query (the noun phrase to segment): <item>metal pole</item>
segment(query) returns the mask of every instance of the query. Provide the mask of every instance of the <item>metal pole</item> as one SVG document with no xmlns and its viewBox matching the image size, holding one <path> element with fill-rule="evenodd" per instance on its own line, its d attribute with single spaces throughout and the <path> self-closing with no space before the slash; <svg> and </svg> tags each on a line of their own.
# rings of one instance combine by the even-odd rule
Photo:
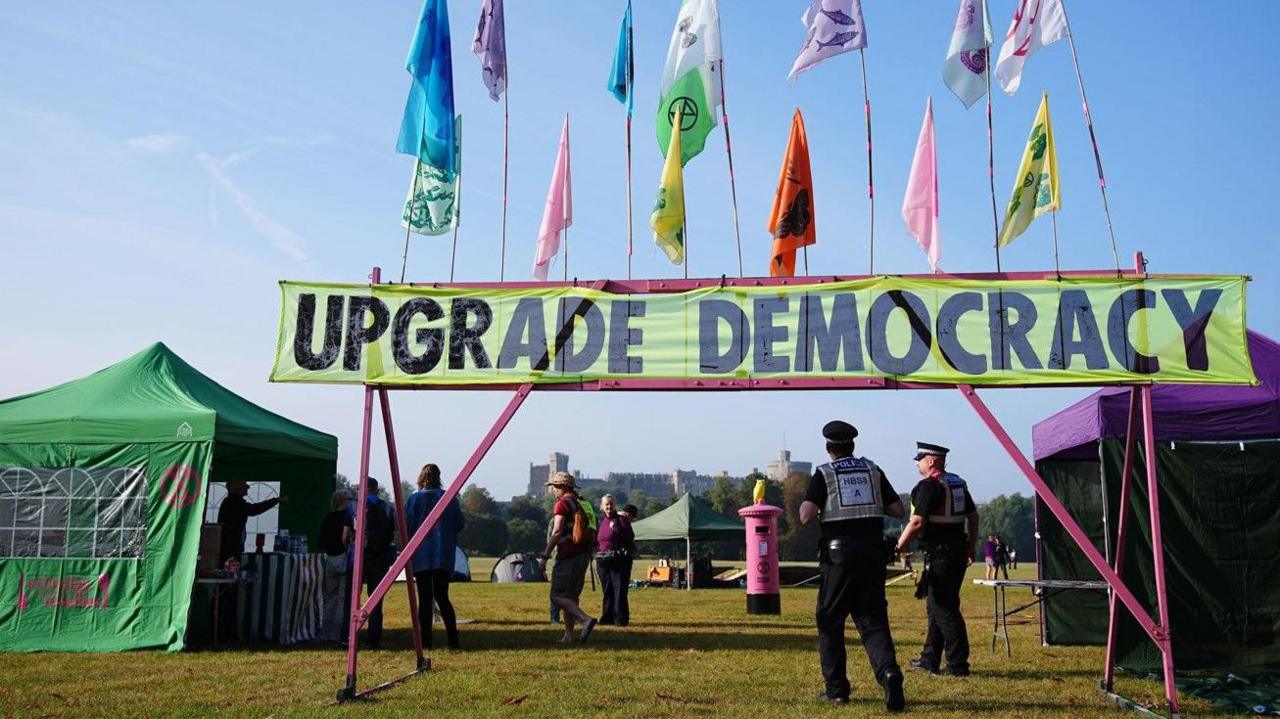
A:
<svg viewBox="0 0 1280 719">
<path fill-rule="evenodd" d="M 991 78 L 991 46 L 988 46 L 985 78 L 987 94 L 987 110 L 988 170 L 995 242 L 996 271 L 1001 272 L 1001 265 L 999 235 L 999 219 L 996 192 L 994 162 L 993 104 Z M 986 12 L 984 2 L 984 13 Z"/>
<path fill-rule="evenodd" d="M 507 227 L 508 201 L 509 171 L 509 75 L 504 75 L 506 79 L 506 84 L 503 94 L 504 125 L 503 140 L 503 178 L 501 224 L 500 276 L 498 281 L 503 281 L 505 276 L 505 258 Z"/>
<path fill-rule="evenodd" d="M 1141 386 L 1142 411 L 1144 428 L 1144 454 L 1148 494 L 1148 503 L 1159 623 L 1157 634 L 1153 639 L 1161 651 L 1165 693 L 1171 715 L 1177 716 L 1179 712 L 1176 688 L 1175 671 L 1170 630 L 1166 579 L 1164 561 L 1164 549 L 1161 525 L 1157 463 L 1152 397 L 1153 389 L 1151 385 Z"/>
<path fill-rule="evenodd" d="M 1117 273 L 1121 272 L 1117 246 L 1110 211 L 1105 177 L 1091 114 L 1083 82 L 1074 36 L 1067 15 L 1064 2 L 1062 6 L 1063 17 L 1067 32 L 1067 36 L 1075 73 L 1082 101 L 1082 107 L 1090 138 L 1098 177 L 1106 222 Z"/>
<path fill-rule="evenodd" d="M 686 536 L 686 574 L 685 578 L 686 582 L 686 591 L 691 591 L 692 588 L 693 574 L 691 548 L 691 539 Z"/>
<path fill-rule="evenodd" d="M 459 223 L 455 220 L 453 231 L 449 282 L 453 283 L 455 275 L 456 253 L 459 228 Z"/>
<path fill-rule="evenodd" d="M 360 602 L 363 578 L 363 552 L 364 548 L 367 500 L 367 488 L 371 432 L 373 387 L 365 384 L 359 472 L 357 479 L 354 555 L 350 606 L 352 610 L 348 625 L 347 670 L 346 685 L 342 695 L 354 696 L 357 669 L 358 631 L 367 616 L 367 612 Z M 375 267 L 374 274 L 376 279 L 380 273 Z"/>
<path fill-rule="evenodd" d="M 1055 272 L 1061 281 L 1061 273 L 1059 259 L 1058 236 L 1056 217 L 1056 210 L 1051 210 L 1053 249 L 1055 265 Z"/>
<path fill-rule="evenodd" d="M 1115 545 L 1114 566 L 1117 575 L 1123 576 L 1123 571 L 1128 525 L 1127 517 L 1131 490 L 1131 478 L 1134 466 L 1137 432 L 1137 419 L 1139 408 L 1139 387 L 1133 387 L 1130 391 L 1130 399 L 1128 417 L 1126 427 L 1126 441 L 1118 511 L 1117 536 Z M 1115 644 L 1117 633 L 1118 607 L 1113 593 L 1109 598 L 1109 616 L 1104 671 L 1102 683 L 1104 690 L 1112 692 L 1114 685 L 1114 667 L 1116 648 Z M 1104 478 L 1104 493 L 1106 487 Z"/>
<path fill-rule="evenodd" d="M 453 482 L 405 545 L 384 578 L 370 593 L 365 605 L 370 606 L 382 599 L 393 583 L 395 576 L 409 564 L 414 553 L 437 523 L 451 502 L 455 498 L 533 388 L 531 382 L 520 386 L 501 414 L 476 448 Z"/>
<path fill-rule="evenodd" d="M 869 202 L 869 274 L 874 275 L 874 238 L 875 222 L 872 147 L 872 128 L 865 56 L 865 48 L 860 48 L 861 68 L 861 74 L 864 98 L 864 110 L 867 139 L 866 143 L 867 153 L 868 196 Z"/>
<path fill-rule="evenodd" d="M 632 117 L 629 110 L 626 120 L 626 187 L 627 209 L 627 277 L 629 281 L 632 277 L 633 231 L 632 173 Z"/>
<path fill-rule="evenodd" d="M 721 104 L 730 182 L 735 236 L 740 277 L 744 277 L 738 206 L 736 196 L 736 183 L 733 160 L 725 89 L 724 62 L 721 58 L 719 62 L 720 70 L 720 84 Z"/>
<path fill-rule="evenodd" d="M 406 230 L 402 263 L 402 270 L 400 278 L 402 284 L 405 280 L 410 234 L 412 230 L 413 218 L 413 211 L 416 200 L 416 192 L 418 187 L 419 175 L 419 161 L 416 157 L 413 169 L 414 176 L 409 197 L 408 217 L 406 221 Z"/>
<path fill-rule="evenodd" d="M 571 162 L 568 137 L 569 116 L 566 112 L 565 123 L 565 155 L 566 165 L 564 179 L 564 183 L 561 188 L 561 205 L 562 209 L 561 226 L 563 233 L 563 247 L 564 251 L 563 264 L 564 280 L 568 282 L 569 242 L 569 218 L 567 213 L 571 199 Z"/>
<path fill-rule="evenodd" d="M 402 491 L 397 450 L 387 389 L 379 387 L 378 392 L 383 426 L 387 444 L 390 473 L 396 510 L 398 538 L 402 547 L 407 543 L 407 519 L 405 513 L 406 507 Z M 417 597 L 415 589 L 415 578 L 410 566 L 406 571 L 406 585 L 411 622 L 413 643 L 419 669 L 427 666 L 423 652 L 422 629 L 419 620 Z M 430 632 L 432 627 L 428 626 L 425 631 Z"/>
</svg>

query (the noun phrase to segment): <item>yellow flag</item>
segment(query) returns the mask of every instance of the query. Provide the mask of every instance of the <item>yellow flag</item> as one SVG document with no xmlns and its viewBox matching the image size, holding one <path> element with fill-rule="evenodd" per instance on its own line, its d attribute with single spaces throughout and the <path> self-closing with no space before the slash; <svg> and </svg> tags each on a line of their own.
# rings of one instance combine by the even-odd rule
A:
<svg viewBox="0 0 1280 719">
<path fill-rule="evenodd" d="M 1047 93 L 1045 93 L 1036 116 L 1026 149 L 1016 177 L 1015 187 L 1007 208 L 999 239 L 999 246 L 1006 246 L 1026 230 L 1034 219 L 1061 206 L 1059 181 L 1055 146 L 1049 112 Z"/>
<path fill-rule="evenodd" d="M 685 203 L 681 157 L 681 132 L 672 132 L 655 204 L 650 221 L 653 229 L 655 242 L 664 252 L 673 264 L 682 264 L 684 260 Z M 681 111 L 677 109 L 673 127 L 681 127 Z"/>
</svg>

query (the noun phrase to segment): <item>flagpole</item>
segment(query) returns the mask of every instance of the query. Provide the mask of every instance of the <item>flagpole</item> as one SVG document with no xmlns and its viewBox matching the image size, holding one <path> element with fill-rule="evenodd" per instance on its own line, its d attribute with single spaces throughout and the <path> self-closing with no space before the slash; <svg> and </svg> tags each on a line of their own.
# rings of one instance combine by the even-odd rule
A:
<svg viewBox="0 0 1280 719">
<path fill-rule="evenodd" d="M 503 94 L 504 123 L 503 166 L 503 180 L 501 226 L 500 281 L 504 281 L 505 273 L 505 258 L 507 227 L 509 168 L 509 79 L 504 59 L 504 80 L 505 84 Z"/>
<path fill-rule="evenodd" d="M 724 66 L 724 61 L 722 57 L 719 61 L 720 69 L 720 85 L 722 116 L 726 145 L 731 192 L 735 235 L 740 277 L 744 277 L 738 206 L 736 196 L 736 184 L 733 161 L 725 87 Z"/>
<path fill-rule="evenodd" d="M 1051 211 L 1054 256 L 1055 266 L 1055 271 L 1060 281 L 1061 277 L 1061 273 L 1059 261 L 1058 236 L 1058 232 L 1056 220 L 1056 215 L 1057 209 Z"/>
<path fill-rule="evenodd" d="M 1117 246 L 1109 206 L 1106 182 L 1091 114 L 1084 86 L 1074 38 L 1063 2 L 1062 7 L 1063 17 L 1077 81 L 1082 101 L 1082 109 L 1090 137 L 1100 188 L 1109 237 L 1118 276 L 1121 272 Z"/>
<path fill-rule="evenodd" d="M 566 112 L 565 123 L 565 144 L 564 151 L 566 163 L 564 178 L 561 188 L 561 206 L 562 210 L 561 223 L 563 234 L 563 263 L 564 281 L 568 282 L 569 243 L 568 202 L 570 193 L 569 184 L 571 180 L 571 170 L 568 135 L 569 116 Z"/>
<path fill-rule="evenodd" d="M 864 97 L 864 103 L 865 121 L 867 133 L 867 166 L 869 209 L 869 274 L 874 274 L 874 233 L 875 225 L 874 192 L 872 157 L 872 133 L 871 118 L 865 56 L 865 48 L 859 48 L 861 63 L 861 74 Z"/>
<path fill-rule="evenodd" d="M 451 255 L 450 274 L 449 281 L 454 283 L 457 241 L 459 229 L 458 223 L 455 223 L 453 229 L 453 241 Z"/>
<path fill-rule="evenodd" d="M 404 246 L 404 251 L 402 261 L 402 270 L 400 278 L 402 284 L 405 280 L 410 234 L 412 230 L 413 218 L 413 212 L 416 201 L 416 191 L 418 186 L 419 174 L 418 168 L 420 160 L 416 158 L 413 168 L 414 177 L 410 194 L 406 232 Z"/>
<path fill-rule="evenodd" d="M 632 177 L 632 113 L 628 111 L 626 122 L 626 188 L 627 210 L 627 277 L 629 281 L 632 277 L 633 229 Z"/>
<path fill-rule="evenodd" d="M 682 251 L 683 249 L 684 269 L 684 279 L 688 279 L 689 275 L 688 268 L 688 254 L 689 246 L 687 232 L 687 219 L 682 222 L 682 226 L 681 235 L 683 244 Z"/>
<path fill-rule="evenodd" d="M 807 278 L 809 275 L 809 269 L 807 253 L 807 246 L 803 246 L 802 250 L 804 269 L 804 273 Z"/>
<path fill-rule="evenodd" d="M 994 164 L 993 104 L 992 99 L 991 66 L 991 51 L 992 47 L 988 45 L 987 50 L 985 79 L 986 77 L 987 111 L 988 169 L 995 244 L 996 271 L 1001 272 L 1001 265 L 999 237 L 999 220 L 995 181 Z"/>
</svg>

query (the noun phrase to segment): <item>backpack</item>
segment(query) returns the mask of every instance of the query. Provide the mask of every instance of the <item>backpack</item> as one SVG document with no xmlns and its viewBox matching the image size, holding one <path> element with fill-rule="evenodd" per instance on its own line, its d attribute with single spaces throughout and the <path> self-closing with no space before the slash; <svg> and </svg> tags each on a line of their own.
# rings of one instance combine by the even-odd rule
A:
<svg viewBox="0 0 1280 719">
<path fill-rule="evenodd" d="M 384 502 L 368 503 L 365 525 L 365 537 L 364 554 L 369 555 L 380 555 L 388 553 L 393 541 L 394 527 L 390 512 L 390 507 Z"/>
<path fill-rule="evenodd" d="M 579 499 L 575 498 L 574 503 L 575 507 L 571 537 L 573 544 L 579 548 L 589 548 L 594 544 L 596 536 L 594 512 Z"/>
</svg>

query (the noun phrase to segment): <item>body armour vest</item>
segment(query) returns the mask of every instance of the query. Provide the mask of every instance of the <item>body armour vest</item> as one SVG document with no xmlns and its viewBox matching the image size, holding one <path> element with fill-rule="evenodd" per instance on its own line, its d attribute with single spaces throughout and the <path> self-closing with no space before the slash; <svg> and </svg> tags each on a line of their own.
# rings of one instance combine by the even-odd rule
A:
<svg viewBox="0 0 1280 719">
<path fill-rule="evenodd" d="M 826 482 L 827 492 L 826 502 L 822 509 L 822 522 L 830 522 L 853 519 L 884 518 L 880 471 L 874 463 L 864 458 L 844 457 L 818 467 Z"/>
<path fill-rule="evenodd" d="M 935 524 L 952 526 L 965 524 L 966 520 L 965 510 L 967 505 L 967 483 L 956 474 L 944 473 L 936 479 L 944 491 L 944 499 L 940 513 L 933 513 L 928 516 L 928 521 Z"/>
</svg>

